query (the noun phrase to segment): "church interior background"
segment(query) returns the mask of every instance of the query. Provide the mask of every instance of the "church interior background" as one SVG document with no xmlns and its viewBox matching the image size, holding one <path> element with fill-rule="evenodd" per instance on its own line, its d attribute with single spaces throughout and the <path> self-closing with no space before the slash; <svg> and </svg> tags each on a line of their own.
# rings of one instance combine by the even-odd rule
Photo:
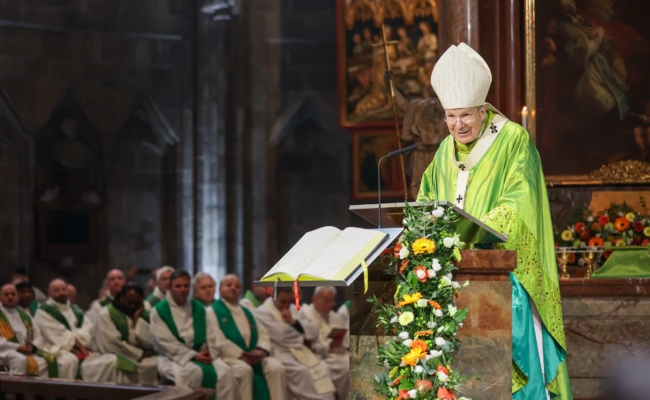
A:
<svg viewBox="0 0 650 400">
<path fill-rule="evenodd" d="M 348 211 L 349 205 L 376 202 L 377 159 L 397 147 L 395 126 L 383 77 L 385 68 L 381 51 L 381 24 L 387 25 L 387 40 L 395 40 L 389 51 L 397 89 L 408 102 L 432 96 L 428 78 L 440 51 L 462 38 L 482 54 L 495 75 L 488 100 L 513 121 L 524 124 L 535 138 L 546 173 L 551 206 L 561 248 L 580 244 L 582 229 L 566 241 L 560 236 L 585 206 L 598 213 L 623 202 L 647 216 L 644 199 L 650 197 L 650 124 L 650 13 L 643 0 L 563 0 L 543 2 L 528 0 L 394 0 L 378 11 L 373 0 L 0 0 L 0 251 L 3 276 L 23 267 L 34 285 L 43 288 L 55 277 L 64 277 L 79 289 L 78 303 L 85 307 L 95 298 L 108 269 L 135 270 L 136 282 L 147 283 L 150 271 L 166 265 L 221 277 L 230 272 L 239 275 L 246 286 L 266 272 L 306 232 L 326 225 L 368 227 Z M 607 362 L 650 351 L 650 280 L 625 277 L 596 284 L 585 278 L 586 264 L 573 254 L 567 270 L 572 277 L 561 281 L 570 373 L 576 400 L 597 399 L 605 386 Z M 418 118 L 407 122 L 402 108 L 398 115 L 402 145 L 416 143 L 430 161 L 442 132 L 432 123 L 429 137 L 400 126 L 421 126 Z M 399 163 L 385 163 L 381 178 L 385 201 L 403 201 Z M 601 37 L 603 45 L 587 62 L 577 36 Z M 418 182 L 418 165 L 426 161 L 406 158 L 408 183 Z M 625 245 L 646 243 L 641 229 Z"/>
</svg>

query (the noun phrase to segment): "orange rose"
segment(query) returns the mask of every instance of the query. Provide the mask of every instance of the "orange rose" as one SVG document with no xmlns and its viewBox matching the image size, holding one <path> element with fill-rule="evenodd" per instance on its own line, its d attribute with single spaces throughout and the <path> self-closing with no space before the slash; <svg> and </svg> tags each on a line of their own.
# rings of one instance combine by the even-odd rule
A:
<svg viewBox="0 0 650 400">
<path fill-rule="evenodd" d="M 407 259 L 405 259 L 401 264 L 399 271 L 401 273 L 405 272 L 404 271 L 407 267 L 410 261 Z"/>
<path fill-rule="evenodd" d="M 441 306 L 436 301 L 430 300 L 429 299 L 428 303 L 430 306 L 435 308 L 439 310 L 442 310 Z"/>
<path fill-rule="evenodd" d="M 439 387 L 437 393 L 437 397 L 442 400 L 456 400 L 456 398 L 453 392 L 454 391 L 450 391 L 445 388 L 441 387 Z"/>
<path fill-rule="evenodd" d="M 427 380 L 417 380 L 415 385 L 417 390 L 422 393 L 426 392 L 432 389 L 433 386 L 431 381 Z"/>
<path fill-rule="evenodd" d="M 438 372 L 441 372 L 449 376 L 449 370 L 445 367 L 443 365 L 439 365 L 437 369 Z"/>
<path fill-rule="evenodd" d="M 416 276 L 420 282 L 426 282 L 428 278 L 428 276 L 427 269 L 423 266 L 418 266 L 415 270 L 414 272 Z"/>
<path fill-rule="evenodd" d="M 630 222 L 627 218 L 623 217 L 620 217 L 615 220 L 614 225 L 615 229 L 619 232 L 623 232 L 627 231 L 630 227 Z"/>
<path fill-rule="evenodd" d="M 412 341 L 411 346 L 412 349 L 416 349 L 417 348 L 426 353 L 428 349 L 428 346 L 426 342 L 422 340 L 418 339 Z"/>
<path fill-rule="evenodd" d="M 402 248 L 402 245 L 399 243 L 397 243 L 394 248 L 393 253 L 393 254 L 395 258 L 399 258 L 399 253 Z"/>
<path fill-rule="evenodd" d="M 410 399 L 410 395 L 408 394 L 408 390 L 400 390 L 399 393 L 399 395 L 397 399 Z"/>
</svg>

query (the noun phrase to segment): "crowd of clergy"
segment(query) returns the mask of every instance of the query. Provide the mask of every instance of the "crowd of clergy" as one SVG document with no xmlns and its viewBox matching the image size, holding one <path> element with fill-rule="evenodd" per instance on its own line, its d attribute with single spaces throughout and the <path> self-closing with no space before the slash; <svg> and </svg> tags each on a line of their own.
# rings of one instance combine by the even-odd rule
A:
<svg viewBox="0 0 650 400">
<path fill-rule="evenodd" d="M 349 325 L 348 302 L 334 311 L 336 288 L 327 286 L 315 288 L 311 304 L 297 305 L 292 288 L 279 288 L 273 296 L 267 288 L 254 286 L 242 295 L 242 283 L 236 275 L 227 275 L 217 283 L 209 274 L 199 273 L 192 277 L 186 271 L 164 266 L 156 271 L 149 295 L 141 286 L 128 282 L 121 270 L 112 270 L 106 276 L 104 296 L 93 302 L 86 312 L 75 304 L 76 288 L 60 279 L 51 280 L 46 295 L 30 284 L 23 275 L 0 287 L 0 369 L 10 374 L 48 378 L 147 385 L 175 385 L 181 387 L 215 389 L 218 399 L 259 400 L 285 400 L 348 399 L 349 381 Z M 218 289 L 219 299 L 214 299 Z"/>
</svg>

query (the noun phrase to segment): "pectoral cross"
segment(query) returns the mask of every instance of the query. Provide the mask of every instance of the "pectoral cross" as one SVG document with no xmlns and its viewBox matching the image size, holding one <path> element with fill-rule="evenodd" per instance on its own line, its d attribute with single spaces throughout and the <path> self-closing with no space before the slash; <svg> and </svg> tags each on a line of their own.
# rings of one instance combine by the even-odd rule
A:
<svg viewBox="0 0 650 400">
<path fill-rule="evenodd" d="M 459 205 L 460 203 L 463 199 L 463 198 L 460 194 L 456 200 Z"/>
<path fill-rule="evenodd" d="M 493 134 L 497 132 L 497 130 L 496 126 L 492 123 L 490 123 L 491 134 L 492 132 Z"/>
<path fill-rule="evenodd" d="M 389 84 L 391 104 L 393 113 L 398 150 L 402 150 L 400 132 L 395 101 L 395 93 L 388 53 L 388 45 L 396 44 L 400 41 L 394 41 L 386 42 L 386 36 L 385 27 L 382 23 L 382 44 L 376 43 L 372 46 L 384 46 L 385 63 L 386 71 L 389 78 Z M 400 161 L 402 174 L 404 194 L 405 201 L 408 200 L 408 195 L 403 155 L 400 155 Z"/>
</svg>

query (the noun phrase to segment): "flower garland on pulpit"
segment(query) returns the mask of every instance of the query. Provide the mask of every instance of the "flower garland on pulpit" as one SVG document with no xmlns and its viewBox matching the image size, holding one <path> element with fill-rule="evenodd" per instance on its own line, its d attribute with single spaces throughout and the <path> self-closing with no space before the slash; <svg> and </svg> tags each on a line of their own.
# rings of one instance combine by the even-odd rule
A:
<svg viewBox="0 0 650 400">
<path fill-rule="evenodd" d="M 379 362 L 386 367 L 388 372 L 375 375 L 375 390 L 391 399 L 456 400 L 457 386 L 465 380 L 452 366 L 453 360 L 452 353 L 458 350 L 460 343 L 455 337 L 468 313 L 468 309 L 457 309 L 454 299 L 460 289 L 467 286 L 469 281 L 462 285 L 452 280 L 453 262 L 462 260 L 459 249 L 461 243 L 454 229 L 454 223 L 459 216 L 450 209 L 441 208 L 435 203 L 421 204 L 418 208 L 405 205 L 403 222 L 405 229 L 388 260 L 390 265 L 389 272 L 394 274 L 397 286 L 392 304 L 381 303 L 376 296 L 367 300 L 377 306 L 378 326 L 383 327 L 386 334 L 395 337 L 379 348 Z"/>
</svg>

